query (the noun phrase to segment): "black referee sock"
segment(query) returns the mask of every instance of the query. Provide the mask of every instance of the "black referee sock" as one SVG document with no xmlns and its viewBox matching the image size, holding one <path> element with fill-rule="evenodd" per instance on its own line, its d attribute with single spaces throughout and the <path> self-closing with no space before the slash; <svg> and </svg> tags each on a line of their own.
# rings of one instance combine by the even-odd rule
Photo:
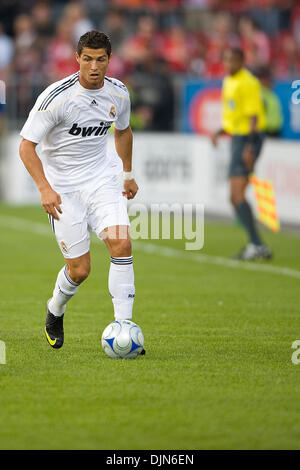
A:
<svg viewBox="0 0 300 470">
<path fill-rule="evenodd" d="M 258 233 L 253 216 L 252 211 L 250 206 L 246 200 L 244 200 L 238 205 L 237 205 L 235 209 L 239 219 L 246 230 L 248 234 L 249 238 L 251 242 L 252 243 L 256 245 L 262 245 L 263 243 Z"/>
</svg>

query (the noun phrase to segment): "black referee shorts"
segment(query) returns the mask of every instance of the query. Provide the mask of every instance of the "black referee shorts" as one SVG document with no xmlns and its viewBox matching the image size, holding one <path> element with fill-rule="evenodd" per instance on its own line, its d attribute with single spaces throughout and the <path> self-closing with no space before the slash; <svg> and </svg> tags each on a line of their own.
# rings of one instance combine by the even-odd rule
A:
<svg viewBox="0 0 300 470">
<path fill-rule="evenodd" d="M 231 156 L 229 170 L 229 177 L 236 176 L 248 176 L 250 172 L 247 168 L 242 158 L 245 145 L 249 142 L 249 135 L 233 135 L 231 143 Z M 255 161 L 257 160 L 260 154 L 262 147 L 264 139 L 264 133 L 258 133 L 255 142 L 253 143 L 254 147 Z"/>
</svg>

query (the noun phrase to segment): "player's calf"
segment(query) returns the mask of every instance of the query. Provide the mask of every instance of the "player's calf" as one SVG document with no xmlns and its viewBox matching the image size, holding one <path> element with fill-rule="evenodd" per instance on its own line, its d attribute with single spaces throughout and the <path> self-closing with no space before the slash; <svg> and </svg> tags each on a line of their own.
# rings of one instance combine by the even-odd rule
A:
<svg viewBox="0 0 300 470">
<path fill-rule="evenodd" d="M 52 297 L 48 303 L 48 308 L 51 313 L 57 317 L 61 316 L 65 313 L 66 307 L 67 302 L 74 296 L 77 291 L 80 284 L 75 282 L 70 276 L 67 269 L 67 266 L 64 266 L 59 273 L 56 282 Z"/>
</svg>

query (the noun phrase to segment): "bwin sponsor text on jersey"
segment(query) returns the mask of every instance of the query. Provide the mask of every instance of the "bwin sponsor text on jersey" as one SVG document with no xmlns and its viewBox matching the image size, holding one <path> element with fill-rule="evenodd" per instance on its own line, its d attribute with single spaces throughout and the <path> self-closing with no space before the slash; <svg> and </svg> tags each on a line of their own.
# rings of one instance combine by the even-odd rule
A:
<svg viewBox="0 0 300 470">
<path fill-rule="evenodd" d="M 69 131 L 68 133 L 74 136 L 80 136 L 84 137 L 91 136 L 96 136 L 103 135 L 107 134 L 107 133 L 113 122 L 114 121 L 103 121 L 99 123 L 99 126 L 79 127 L 78 123 L 74 123 L 72 127 Z"/>
</svg>

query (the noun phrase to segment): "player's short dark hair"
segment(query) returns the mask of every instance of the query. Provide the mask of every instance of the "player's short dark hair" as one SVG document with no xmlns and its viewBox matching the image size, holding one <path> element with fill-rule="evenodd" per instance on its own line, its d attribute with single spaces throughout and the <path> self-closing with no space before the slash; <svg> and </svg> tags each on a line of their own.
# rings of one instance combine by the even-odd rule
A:
<svg viewBox="0 0 300 470">
<path fill-rule="evenodd" d="M 232 53 L 231 54 L 235 55 L 237 57 L 243 62 L 245 57 L 244 52 L 243 50 L 238 47 L 230 47 L 226 50 Z"/>
<path fill-rule="evenodd" d="M 104 33 L 100 31 L 96 30 L 91 30 L 93 31 L 89 31 L 80 37 L 79 42 L 78 40 L 77 51 L 78 55 L 80 56 L 84 47 L 90 48 L 93 49 L 98 49 L 102 48 L 106 50 L 108 56 L 112 55 L 111 54 L 111 45 L 109 37 Z"/>
</svg>

